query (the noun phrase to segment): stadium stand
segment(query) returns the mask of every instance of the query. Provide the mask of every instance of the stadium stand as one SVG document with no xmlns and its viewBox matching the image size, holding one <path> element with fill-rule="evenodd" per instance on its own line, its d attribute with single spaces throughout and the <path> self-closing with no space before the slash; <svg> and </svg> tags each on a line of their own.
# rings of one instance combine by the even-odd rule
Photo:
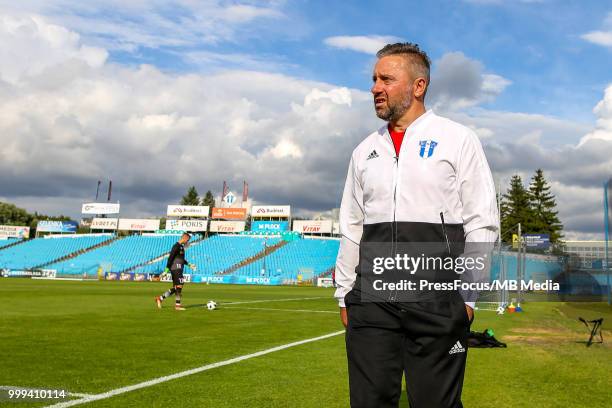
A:
<svg viewBox="0 0 612 408">
<path fill-rule="evenodd" d="M 226 276 L 230 279 L 260 277 L 275 278 L 284 281 L 297 280 L 299 274 L 306 279 L 314 278 L 328 272 L 334 265 L 339 246 L 339 240 L 319 239 L 302 239 L 298 236 L 282 236 L 233 235 L 215 235 L 204 240 L 192 242 L 186 249 L 186 259 L 198 265 L 197 272 L 187 272 L 199 276 Z M 165 268 L 169 251 L 179 235 L 149 235 L 132 235 L 118 240 L 114 235 L 83 235 L 64 237 L 37 238 L 0 251 L 0 268 L 17 269 L 43 268 L 56 270 L 58 275 L 96 275 L 101 267 L 104 272 L 119 272 L 161 274 Z"/>
<path fill-rule="evenodd" d="M 339 240 L 299 239 L 293 241 L 273 252 L 266 257 L 244 266 L 235 271 L 234 275 L 241 276 L 258 277 L 262 276 L 262 270 L 264 270 L 264 276 L 279 278 L 286 280 L 296 280 L 299 274 L 306 278 L 314 278 L 328 271 L 334 266 L 339 248 Z"/>
<path fill-rule="evenodd" d="M 111 272 L 121 272 L 129 269 L 161 256 L 169 251 L 171 247 L 178 239 L 176 235 L 133 235 L 115 241 L 106 246 L 98 248 L 80 255 L 71 259 L 49 265 L 48 268 L 57 270 L 57 274 L 63 274 L 67 275 L 76 274 L 82 274 L 95 275 L 102 264 L 107 264 Z"/>
<path fill-rule="evenodd" d="M 197 275 L 212 275 L 221 273 L 242 262 L 256 255 L 265 249 L 264 242 L 269 246 L 276 245 L 280 239 L 276 237 L 270 237 L 265 240 L 260 237 L 253 237 L 242 235 L 216 235 L 209 238 L 189 246 L 186 250 L 185 256 L 187 260 L 196 264 L 198 268 Z M 134 270 L 135 273 L 146 273 L 159 274 L 163 272 L 167 261 L 167 257 L 157 261 Z"/>
<path fill-rule="evenodd" d="M 9 239 L 11 238 L 4 240 L 0 240 L 0 249 L 4 248 L 5 247 L 19 243 L 22 240 L 14 239 Z"/>
<path fill-rule="evenodd" d="M 73 235 L 69 236 L 52 236 L 24 241 L 23 243 L 3 249 L 0 253 L 0 268 L 4 268 L 16 270 L 35 268 L 66 256 L 70 254 L 90 248 L 100 244 L 112 238 L 112 235 Z"/>
</svg>

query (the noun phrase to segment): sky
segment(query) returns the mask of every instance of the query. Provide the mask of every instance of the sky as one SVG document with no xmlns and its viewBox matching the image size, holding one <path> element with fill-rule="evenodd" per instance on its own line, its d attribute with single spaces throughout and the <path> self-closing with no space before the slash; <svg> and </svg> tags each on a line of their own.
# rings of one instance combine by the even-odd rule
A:
<svg viewBox="0 0 612 408">
<path fill-rule="evenodd" d="M 388 42 L 409 41 L 419 44 L 433 60 L 431 85 L 426 106 L 473 129 L 481 140 L 496 181 L 505 189 L 512 174 L 520 174 L 527 185 L 535 170 L 542 167 L 556 197 L 567 239 L 603 239 L 603 182 L 612 176 L 612 6 L 606 1 L 502 0 L 346 2 L 314 1 L 174 1 L 136 0 L 125 1 L 23 0 L 16 2 L 0 1 L 0 199 L 34 211 L 80 217 L 80 203 L 94 199 L 97 181 L 113 179 L 114 199 L 121 200 L 122 216 L 143 217 L 162 216 L 168 204 L 177 203 L 190 185 L 219 194 L 224 179 L 240 195 L 243 180 L 248 180 L 251 197 L 259 204 L 290 204 L 294 213 L 307 216 L 338 208 L 351 150 L 382 123 L 375 115 L 369 90 L 376 51 Z"/>
</svg>

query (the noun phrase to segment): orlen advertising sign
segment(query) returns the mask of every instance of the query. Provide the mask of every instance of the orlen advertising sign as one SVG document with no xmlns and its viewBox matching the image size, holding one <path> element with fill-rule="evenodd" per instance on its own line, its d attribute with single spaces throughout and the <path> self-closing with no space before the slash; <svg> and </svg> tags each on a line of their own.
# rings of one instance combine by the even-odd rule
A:
<svg viewBox="0 0 612 408">
<path fill-rule="evenodd" d="M 107 214 L 118 214 L 120 211 L 120 203 L 84 203 L 82 206 L 82 214 L 90 214 L 95 215 L 102 214 L 106 215 Z"/>
<path fill-rule="evenodd" d="M 208 217 L 209 213 L 209 206 L 196 206 L 174 205 L 168 205 L 167 210 L 167 215 L 175 217 Z"/>
<path fill-rule="evenodd" d="M 211 221 L 210 228 L 210 232 L 227 233 L 232 233 L 241 232 L 245 230 L 245 221 Z"/>
<path fill-rule="evenodd" d="M 29 238 L 30 228 L 23 226 L 14 226 L 0 225 L 0 236 L 14 238 L 20 238 L 22 239 Z"/>
<path fill-rule="evenodd" d="M 284 206 L 253 206 L 251 212 L 252 217 L 290 217 L 290 208 L 289 204 Z"/>
<path fill-rule="evenodd" d="M 287 231 L 289 228 L 289 221 L 252 221 L 251 226 L 251 231 L 269 231 L 276 232 Z"/>
<path fill-rule="evenodd" d="M 207 230 L 207 226 L 208 220 L 172 220 L 168 219 L 166 222 L 166 230 L 175 230 L 195 232 L 204 232 Z"/>
<path fill-rule="evenodd" d="M 119 230 L 142 231 L 155 231 L 160 229 L 160 219 L 119 219 Z"/>
<path fill-rule="evenodd" d="M 243 220 L 246 218 L 247 212 L 246 208 L 219 208 L 215 207 L 212 211 L 212 218 L 218 219 L 237 220 Z"/>
<path fill-rule="evenodd" d="M 47 232 L 70 233 L 76 233 L 78 227 L 78 223 L 73 221 L 39 221 L 36 228 L 37 232 Z"/>
<path fill-rule="evenodd" d="M 332 232 L 332 220 L 297 220 L 293 222 L 293 231 L 305 234 L 318 234 L 322 233 L 326 234 Z"/>
<path fill-rule="evenodd" d="M 116 230 L 118 225 L 118 219 L 116 218 L 94 218 L 92 221 L 90 228 L 93 230 L 94 229 L 105 230 Z"/>
</svg>

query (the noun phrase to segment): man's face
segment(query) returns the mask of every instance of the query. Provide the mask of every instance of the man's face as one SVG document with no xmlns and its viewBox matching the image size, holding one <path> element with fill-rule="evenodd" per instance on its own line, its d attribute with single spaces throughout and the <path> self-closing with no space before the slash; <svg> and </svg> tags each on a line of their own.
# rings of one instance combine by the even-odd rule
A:
<svg viewBox="0 0 612 408">
<path fill-rule="evenodd" d="M 374 67 L 373 76 L 373 85 L 371 89 L 374 98 L 375 110 L 378 117 L 386 121 L 395 122 L 404 115 L 411 105 L 412 101 L 412 79 L 410 73 L 410 68 L 406 58 L 399 55 L 391 55 L 380 58 Z"/>
<path fill-rule="evenodd" d="M 189 241 L 190 237 L 187 235 L 183 235 L 181 238 L 181 242 L 183 245 L 187 243 Z"/>
</svg>

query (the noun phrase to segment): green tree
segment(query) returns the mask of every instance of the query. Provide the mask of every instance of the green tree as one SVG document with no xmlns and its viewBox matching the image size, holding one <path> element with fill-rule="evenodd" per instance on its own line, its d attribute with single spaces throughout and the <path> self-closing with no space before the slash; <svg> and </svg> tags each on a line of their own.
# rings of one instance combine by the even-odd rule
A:
<svg viewBox="0 0 612 408">
<path fill-rule="evenodd" d="M 0 202 L 0 225 L 30 225 L 33 219 L 33 215 L 29 213 L 25 210 L 17 207 L 13 204 Z"/>
<path fill-rule="evenodd" d="M 510 187 L 505 195 L 503 195 L 501 205 L 501 225 L 504 242 L 512 242 L 512 234 L 516 232 L 517 224 L 521 224 L 523 234 L 532 232 L 533 220 L 533 213 L 531 208 L 530 195 L 523 185 L 522 178 L 518 175 L 514 175 L 510 182 Z"/>
<path fill-rule="evenodd" d="M 188 205 L 195 206 L 199 205 L 200 202 L 199 195 L 195 187 L 196 186 L 191 186 L 188 190 L 186 195 L 182 197 L 180 204 L 183 205 Z"/>
<path fill-rule="evenodd" d="M 50 216 L 41 214 L 34 212 L 33 214 L 29 213 L 24 209 L 16 207 L 14 204 L 0 202 L 0 225 L 17 225 L 30 226 L 31 228 L 35 228 L 39 220 L 71 221 L 70 217 L 61 215 L 59 216 Z"/>
<path fill-rule="evenodd" d="M 532 224 L 535 233 L 549 234 L 551 242 L 556 243 L 562 236 L 563 226 L 558 217 L 558 211 L 556 211 L 556 204 L 555 197 L 551 192 L 551 188 L 544 176 L 542 169 L 537 169 L 535 175 L 532 177 L 529 189 L 529 197 L 533 215 Z"/>
<path fill-rule="evenodd" d="M 205 206 L 209 206 L 211 210 L 214 206 L 215 208 L 215 200 L 213 195 L 211 191 L 209 189 L 205 194 L 204 198 L 202 200 L 201 205 Z"/>
</svg>

